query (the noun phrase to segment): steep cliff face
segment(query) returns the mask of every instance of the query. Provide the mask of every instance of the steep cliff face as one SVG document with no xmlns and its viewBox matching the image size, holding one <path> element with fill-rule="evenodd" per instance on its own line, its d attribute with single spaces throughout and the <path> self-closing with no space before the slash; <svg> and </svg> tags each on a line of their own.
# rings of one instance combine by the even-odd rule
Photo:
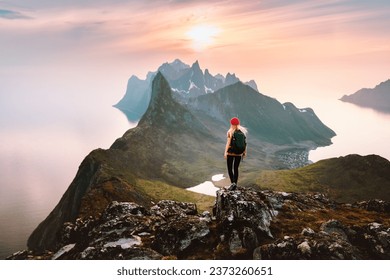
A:
<svg viewBox="0 0 390 280">
<path fill-rule="evenodd" d="M 147 109 L 149 102 L 151 98 L 151 76 L 149 75 L 147 79 L 144 81 L 135 76 L 133 76 L 128 80 L 127 89 L 125 96 L 114 106 L 119 109 L 123 111 L 130 121 L 138 121 L 140 116 L 142 116 Z M 137 106 L 128 106 L 128 104 L 137 104 Z M 132 92 L 136 92 L 139 94 L 132 94 Z"/>
<path fill-rule="evenodd" d="M 64 222 L 69 221 L 75 221 L 77 217 L 91 216 L 89 215 L 98 216 L 107 205 L 113 200 L 122 201 L 132 201 L 144 205 L 150 205 L 151 199 L 146 194 L 140 193 L 134 186 L 134 179 L 128 177 L 125 179 L 121 176 L 112 172 L 112 169 L 123 170 L 123 166 L 117 165 L 116 159 L 120 159 L 120 153 L 117 151 L 99 149 L 92 152 L 87 156 L 81 164 L 75 178 L 70 185 L 55 208 L 52 211 L 45 220 L 41 222 L 28 239 L 27 246 L 32 249 L 40 251 L 53 248 L 57 246 L 59 238 L 58 234 Z"/>
<path fill-rule="evenodd" d="M 28 239 L 28 247 L 34 249 L 39 249 L 43 250 L 53 248 L 57 242 L 57 233 L 60 229 L 64 221 L 68 221 L 75 220 L 79 213 L 82 198 L 89 188 L 96 183 L 95 179 L 100 180 L 101 178 L 95 175 L 102 171 L 102 166 L 100 161 L 96 160 L 92 152 L 82 163 L 74 180 L 61 199 L 61 200 L 48 216 L 34 231 Z"/>
<path fill-rule="evenodd" d="M 199 214 L 195 204 L 164 200 L 151 207 L 144 207 L 132 202 L 112 202 L 103 212 L 100 218 L 85 218 L 63 224 L 59 236 L 60 241 L 57 247 L 40 254 L 32 251 L 22 251 L 10 256 L 10 259 L 390 259 L 390 203 L 377 200 L 352 204 L 340 204 L 330 200 L 322 194 L 305 195 L 301 194 L 265 191 L 261 192 L 241 187 L 234 191 L 218 190 L 213 213 L 205 212 Z"/>
</svg>

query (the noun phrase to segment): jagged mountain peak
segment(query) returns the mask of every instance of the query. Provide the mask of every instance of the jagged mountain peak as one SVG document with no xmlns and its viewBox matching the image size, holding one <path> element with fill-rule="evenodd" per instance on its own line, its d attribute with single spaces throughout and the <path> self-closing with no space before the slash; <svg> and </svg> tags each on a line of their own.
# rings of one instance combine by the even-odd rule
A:
<svg viewBox="0 0 390 280">
<path fill-rule="evenodd" d="M 190 66 L 187 64 L 186 64 L 179 59 L 175 59 L 171 64 L 176 70 L 180 70 L 189 68 Z"/>
<path fill-rule="evenodd" d="M 173 96 L 180 104 L 186 104 L 190 98 L 212 93 L 226 86 L 236 83 L 241 80 L 234 74 L 228 73 L 226 78 L 220 74 L 212 75 L 208 68 L 203 72 L 197 59 L 191 66 L 186 64 L 179 59 L 175 59 L 172 63 L 166 62 L 160 66 L 156 72 L 148 72 L 146 80 L 141 80 L 137 78 L 137 83 L 128 83 L 127 90 L 125 96 L 114 106 L 124 112 L 130 121 L 134 122 L 140 119 L 148 106 L 151 95 L 151 85 L 153 78 L 158 71 L 162 73 L 169 83 L 173 92 Z M 247 84 L 258 91 L 256 83 L 250 80 Z"/>
<path fill-rule="evenodd" d="M 165 123 L 169 122 L 172 117 L 169 110 L 174 110 L 179 104 L 173 99 L 170 86 L 166 79 L 160 71 L 158 71 L 152 82 L 152 91 L 148 109 L 140 120 L 139 125 L 146 123 L 152 124 L 157 123 Z"/>
<path fill-rule="evenodd" d="M 198 60 L 197 60 L 192 64 L 191 68 L 193 71 L 200 72 L 203 76 L 203 72 L 201 68 Z"/>
<path fill-rule="evenodd" d="M 177 59 L 171 63 L 166 62 L 159 67 L 157 71 L 163 73 L 168 80 L 174 80 L 179 78 L 182 74 L 182 72 L 187 70 L 190 69 L 190 66 L 184 63 L 178 59 Z M 153 73 L 156 74 L 156 72 Z"/>
<path fill-rule="evenodd" d="M 191 75 L 199 75 L 204 81 L 203 75 L 204 75 L 202 70 L 199 64 L 198 60 L 196 60 L 196 62 L 192 64 L 191 69 L 193 74 Z"/>
<path fill-rule="evenodd" d="M 200 69 L 199 61 L 197 60 L 193 63 L 192 67 L 195 67 Z"/>
<path fill-rule="evenodd" d="M 141 80 L 135 75 L 132 75 L 129 79 L 129 81 L 136 80 L 137 81 Z"/>
<path fill-rule="evenodd" d="M 154 111 L 154 107 L 156 107 L 161 99 L 163 99 L 162 95 L 165 94 L 164 100 L 167 101 L 173 101 L 172 96 L 170 91 L 170 87 L 167 81 L 163 75 L 160 71 L 158 71 L 152 82 L 152 92 L 151 99 L 149 107 L 151 107 Z"/>
<path fill-rule="evenodd" d="M 249 80 L 251 81 L 244 83 L 247 85 L 259 92 L 258 87 L 255 81 L 253 80 Z"/>
<path fill-rule="evenodd" d="M 236 83 L 240 81 L 236 76 L 235 73 L 231 74 L 230 71 L 226 76 L 225 81 L 226 85 L 230 85 Z"/>
<path fill-rule="evenodd" d="M 138 126 L 142 127 L 146 125 L 154 127 L 163 128 L 169 130 L 186 131 L 190 130 L 197 131 L 204 131 L 205 129 L 203 125 L 192 115 L 192 113 L 175 100 L 173 96 L 170 84 L 161 72 L 158 72 L 154 78 L 152 84 L 152 91 L 149 106 L 147 110 L 139 122 Z"/>
<path fill-rule="evenodd" d="M 187 64 L 183 62 L 179 59 L 175 59 L 174 61 L 170 62 L 166 62 L 162 64 L 159 68 L 162 68 L 168 66 L 172 67 L 176 70 L 178 71 L 184 69 L 190 68 L 191 67 Z"/>
</svg>

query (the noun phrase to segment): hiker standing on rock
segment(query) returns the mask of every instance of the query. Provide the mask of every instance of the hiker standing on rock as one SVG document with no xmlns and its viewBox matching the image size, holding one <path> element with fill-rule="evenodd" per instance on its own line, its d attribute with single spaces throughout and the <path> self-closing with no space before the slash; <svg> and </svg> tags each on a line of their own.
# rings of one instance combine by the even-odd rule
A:
<svg viewBox="0 0 390 280">
<path fill-rule="evenodd" d="M 224 156 L 227 160 L 227 167 L 229 176 L 231 183 L 229 190 L 235 190 L 237 187 L 237 183 L 238 179 L 239 171 L 238 171 L 241 160 L 241 158 L 246 156 L 246 139 L 247 129 L 240 125 L 239 118 L 233 117 L 230 122 L 231 126 L 227 133 L 227 140 L 225 149 Z"/>
</svg>

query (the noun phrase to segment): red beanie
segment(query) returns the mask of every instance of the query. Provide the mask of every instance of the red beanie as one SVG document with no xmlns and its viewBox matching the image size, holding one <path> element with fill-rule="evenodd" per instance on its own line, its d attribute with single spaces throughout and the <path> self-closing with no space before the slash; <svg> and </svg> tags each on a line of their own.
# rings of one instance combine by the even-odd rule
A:
<svg viewBox="0 0 390 280">
<path fill-rule="evenodd" d="M 240 122 L 238 118 L 234 117 L 235 118 L 232 118 L 230 122 L 232 126 L 233 125 L 239 125 Z"/>
</svg>

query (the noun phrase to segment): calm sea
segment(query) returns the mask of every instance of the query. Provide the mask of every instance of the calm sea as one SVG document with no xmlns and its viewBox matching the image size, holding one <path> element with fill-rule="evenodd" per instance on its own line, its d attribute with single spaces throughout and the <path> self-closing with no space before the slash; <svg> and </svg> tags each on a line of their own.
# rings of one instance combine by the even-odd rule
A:
<svg viewBox="0 0 390 280">
<path fill-rule="evenodd" d="M 12 107 L 2 108 L 0 132 L 0 253 L 0 260 L 18 250 L 25 249 L 27 238 L 36 227 L 50 212 L 56 205 L 76 174 L 79 165 L 86 155 L 95 148 L 107 148 L 128 129 L 135 125 L 129 124 L 123 114 L 105 103 L 85 109 L 75 109 L 72 114 L 60 114 L 55 109 L 43 107 L 38 111 L 33 113 L 20 116 L 15 113 Z M 310 159 L 316 161 L 325 158 L 341 156 L 352 153 L 364 155 L 371 154 L 378 154 L 390 160 L 390 150 L 387 145 L 390 141 L 390 116 L 335 100 L 316 100 L 304 105 L 313 108 L 322 121 L 336 132 L 337 136 L 332 139 L 334 145 L 311 152 Z M 31 118 L 26 120 L 27 115 Z"/>
</svg>

